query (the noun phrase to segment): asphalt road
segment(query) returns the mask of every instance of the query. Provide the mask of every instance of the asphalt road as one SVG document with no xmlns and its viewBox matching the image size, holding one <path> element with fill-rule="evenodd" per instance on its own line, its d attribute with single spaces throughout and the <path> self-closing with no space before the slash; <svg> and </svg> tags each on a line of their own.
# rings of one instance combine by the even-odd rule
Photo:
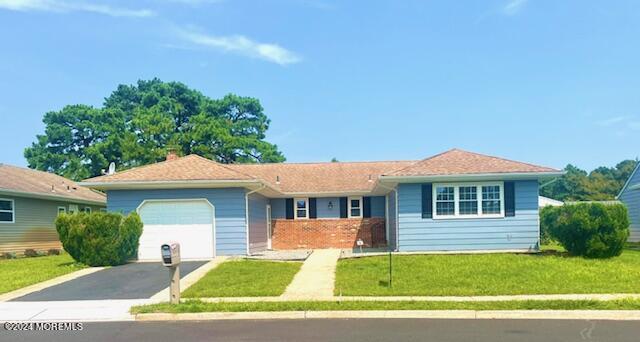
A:
<svg viewBox="0 0 640 342">
<path fill-rule="evenodd" d="M 436 341 L 440 342 L 457 341 L 469 342 L 534 341 L 560 341 L 564 342 L 579 341 L 636 342 L 640 340 L 640 322 L 628 321 L 579 321 L 557 320 L 449 320 L 405 319 L 316 319 L 318 320 L 228 321 L 177 322 L 133 322 L 111 323 L 85 323 L 82 331 L 70 332 L 6 331 L 0 326 L 0 341 L 177 341 L 328 341 Z"/>
<path fill-rule="evenodd" d="M 126 299 L 144 299 L 152 296 L 168 286 L 169 280 L 169 271 L 160 263 L 132 263 L 124 265 L 112 267 L 93 273 L 14 299 L 13 301 L 58 301 L 81 300 Z M 181 263 L 180 268 L 181 278 L 206 263 L 206 261 L 190 261 Z"/>
</svg>

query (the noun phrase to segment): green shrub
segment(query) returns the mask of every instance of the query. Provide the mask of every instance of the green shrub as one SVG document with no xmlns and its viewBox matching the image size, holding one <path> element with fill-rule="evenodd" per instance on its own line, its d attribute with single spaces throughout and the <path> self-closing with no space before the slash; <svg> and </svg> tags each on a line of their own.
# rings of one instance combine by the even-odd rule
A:
<svg viewBox="0 0 640 342">
<path fill-rule="evenodd" d="M 126 217 L 118 213 L 93 212 L 95 213 L 60 214 L 56 220 L 56 228 L 64 249 L 77 261 L 92 266 L 120 265 L 135 257 L 137 253 L 139 239 L 142 232 L 142 223 L 137 213 L 132 213 Z"/>
<path fill-rule="evenodd" d="M 607 258 L 620 255 L 629 235 L 629 219 L 626 207 L 622 204 L 605 205 L 598 203 L 582 203 L 570 205 L 564 205 L 553 210 L 546 218 L 551 236 L 555 239 L 572 255 L 593 258 Z M 553 211 L 557 209 L 557 214 Z"/>
<path fill-rule="evenodd" d="M 551 234 L 551 228 L 557 220 L 561 208 L 556 206 L 544 206 L 540 211 L 540 238 L 541 244 L 549 244 L 555 241 Z"/>
<path fill-rule="evenodd" d="M 37 251 L 33 249 L 25 249 L 24 253 L 23 253 L 25 257 L 37 257 L 38 255 Z"/>
<path fill-rule="evenodd" d="M 16 253 L 14 252 L 6 252 L 2 255 L 4 259 L 16 259 L 17 257 Z"/>
</svg>

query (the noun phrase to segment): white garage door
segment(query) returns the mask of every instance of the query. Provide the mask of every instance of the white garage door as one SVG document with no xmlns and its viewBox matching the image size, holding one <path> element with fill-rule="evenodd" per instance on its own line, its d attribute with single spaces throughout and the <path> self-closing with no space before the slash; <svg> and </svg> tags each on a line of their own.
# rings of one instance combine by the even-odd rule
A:
<svg viewBox="0 0 640 342">
<path fill-rule="evenodd" d="M 207 200 L 177 200 L 165 201 L 147 201 L 143 203 L 138 212 L 144 224 L 143 231 L 140 241 L 138 256 L 138 260 L 160 260 L 160 246 L 167 242 L 180 242 L 181 259 L 204 259 L 214 257 L 214 209 Z"/>
</svg>

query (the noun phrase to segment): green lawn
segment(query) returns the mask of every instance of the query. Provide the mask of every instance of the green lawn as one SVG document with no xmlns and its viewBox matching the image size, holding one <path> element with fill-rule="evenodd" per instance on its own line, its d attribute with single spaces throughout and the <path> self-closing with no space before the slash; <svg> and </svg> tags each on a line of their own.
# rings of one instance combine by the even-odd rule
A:
<svg viewBox="0 0 640 342">
<path fill-rule="evenodd" d="M 410 295 L 462 295 L 556 294 L 571 293 L 640 293 L 640 250 L 626 249 L 620 257 L 603 260 L 586 259 L 578 257 L 569 257 L 564 254 L 488 254 L 466 255 L 393 255 L 393 280 L 391 289 L 388 283 L 388 256 L 382 256 L 340 260 L 337 268 L 335 294 L 367 296 Z"/>
<path fill-rule="evenodd" d="M 600 301 L 580 300 L 576 301 L 566 300 L 540 301 L 505 301 L 483 302 L 456 302 L 412 301 L 376 302 L 362 301 L 324 302 L 265 302 L 243 303 L 209 303 L 193 300 L 177 305 L 171 305 L 166 303 L 138 306 L 131 308 L 131 313 L 156 313 L 160 312 L 177 313 L 202 312 L 248 312 L 255 311 L 259 312 L 282 311 L 316 311 L 359 310 L 640 310 L 640 300 L 626 299 L 611 301 Z"/>
<path fill-rule="evenodd" d="M 183 293 L 183 297 L 199 298 L 206 297 L 241 297 L 264 296 L 278 296 L 282 294 L 294 276 L 299 270 L 301 266 L 301 262 L 278 262 L 255 260 L 238 260 L 223 263 L 216 268 L 212 270 L 196 283 L 189 288 Z"/>
<path fill-rule="evenodd" d="M 0 260 L 0 293 L 4 293 L 47 280 L 85 268 L 86 266 L 75 262 L 68 254 L 65 253 L 57 256 L 50 256 Z"/>
</svg>

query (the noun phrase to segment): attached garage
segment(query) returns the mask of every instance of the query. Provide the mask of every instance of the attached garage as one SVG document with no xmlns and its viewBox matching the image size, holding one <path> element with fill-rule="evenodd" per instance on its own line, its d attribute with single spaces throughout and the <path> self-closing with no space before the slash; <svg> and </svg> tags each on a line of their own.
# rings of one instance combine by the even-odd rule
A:
<svg viewBox="0 0 640 342">
<path fill-rule="evenodd" d="M 182 259 L 207 259 L 215 257 L 215 208 L 207 199 L 164 199 L 162 200 L 146 200 L 141 203 L 137 210 L 144 224 L 143 232 L 139 243 L 138 260 L 155 261 L 160 260 L 160 246 L 167 242 L 176 242 L 180 243 Z"/>
</svg>

